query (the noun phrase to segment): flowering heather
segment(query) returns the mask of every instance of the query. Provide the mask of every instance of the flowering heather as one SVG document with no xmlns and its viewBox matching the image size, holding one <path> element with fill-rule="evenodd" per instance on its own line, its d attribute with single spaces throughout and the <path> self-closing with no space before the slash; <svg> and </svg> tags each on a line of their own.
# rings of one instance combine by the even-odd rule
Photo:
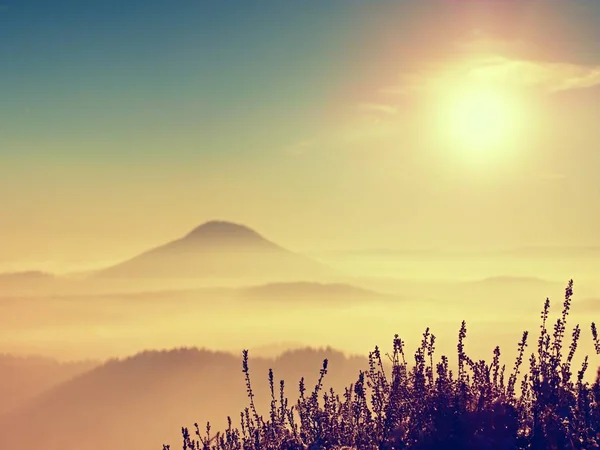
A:
<svg viewBox="0 0 600 450">
<path fill-rule="evenodd" d="M 230 416 L 228 429 L 212 435 L 209 423 L 202 432 L 196 423 L 193 433 L 182 427 L 183 449 L 221 450 L 306 449 L 507 449 L 600 449 L 600 369 L 594 384 L 583 381 L 589 362 L 586 356 L 581 367 L 573 369 L 572 362 L 581 334 L 579 324 L 573 328 L 568 349 L 564 342 L 573 291 L 573 280 L 566 286 L 562 312 L 550 333 L 548 329 L 550 302 L 546 299 L 541 315 L 540 334 L 532 352 L 528 357 L 529 334 L 525 331 L 518 345 L 518 355 L 512 368 L 500 363 L 500 347 L 494 349 L 491 363 L 473 360 L 463 351 L 468 329 L 464 321 L 460 328 L 457 347 L 458 369 L 454 374 L 445 355 L 435 362 L 435 337 L 427 328 L 414 355 L 414 364 L 408 365 L 403 341 L 396 335 L 393 341 L 393 353 L 387 355 L 392 365 L 384 364 L 379 347 L 370 353 L 368 370 L 359 373 L 357 380 L 340 394 L 323 388 L 323 380 L 327 373 L 328 361 L 324 360 L 317 383 L 309 392 L 303 378 L 299 382 L 299 400 L 291 406 L 284 392 L 284 380 L 276 387 L 273 371 L 269 371 L 271 406 L 267 418 L 259 414 L 255 407 L 247 351 L 243 352 L 242 366 L 250 404 L 240 415 L 240 428 L 234 428 Z M 591 329 L 595 350 L 600 355 L 600 342 L 596 325 L 592 322 Z M 524 369 L 527 359 L 530 369 Z"/>
</svg>

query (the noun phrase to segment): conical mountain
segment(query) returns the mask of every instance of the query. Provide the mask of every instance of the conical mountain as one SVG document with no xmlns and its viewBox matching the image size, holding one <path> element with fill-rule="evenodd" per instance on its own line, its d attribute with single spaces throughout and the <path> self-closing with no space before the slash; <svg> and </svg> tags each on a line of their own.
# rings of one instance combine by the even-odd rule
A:
<svg viewBox="0 0 600 450">
<path fill-rule="evenodd" d="M 101 277 L 140 279 L 174 279 L 221 278 L 226 279 L 237 278 L 286 279 L 316 279 L 328 272 L 326 267 L 307 257 L 287 250 L 268 240 L 247 226 L 224 221 L 210 221 L 196 228 L 181 238 L 143 253 L 129 260 L 99 272 Z"/>
</svg>

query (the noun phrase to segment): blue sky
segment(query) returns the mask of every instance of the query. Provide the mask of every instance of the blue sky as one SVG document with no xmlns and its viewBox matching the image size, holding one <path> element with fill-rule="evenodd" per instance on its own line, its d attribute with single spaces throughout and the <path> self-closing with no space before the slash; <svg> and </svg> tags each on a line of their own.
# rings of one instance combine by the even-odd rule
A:
<svg viewBox="0 0 600 450">
<path fill-rule="evenodd" d="M 342 44 L 352 29 L 351 11 L 334 6 L 325 7 L 319 2 L 252 2 L 140 1 L 118 2 L 9 2 L 0 17 L 0 57 L 8 63 L 0 75 L 3 103 L 0 110 L 5 138 L 49 141 L 119 138 L 137 140 L 146 135 L 170 136 L 174 133 L 191 133 L 203 139 L 224 141 L 217 149 L 226 153 L 233 145 L 224 145 L 231 139 L 230 127 L 260 141 L 260 128 L 271 127 L 270 133 L 284 135 L 291 127 L 300 130 L 314 126 L 309 117 L 332 86 L 335 73 L 346 72 L 344 65 L 346 47 Z M 99 157 L 94 149 L 80 149 L 84 157 Z M 201 153 L 210 153 L 218 150 L 199 145 Z M 41 146 L 31 150 L 34 154 L 45 152 Z M 273 114 L 285 107 L 286 115 Z M 113 149 L 123 157 L 128 151 Z"/>
</svg>

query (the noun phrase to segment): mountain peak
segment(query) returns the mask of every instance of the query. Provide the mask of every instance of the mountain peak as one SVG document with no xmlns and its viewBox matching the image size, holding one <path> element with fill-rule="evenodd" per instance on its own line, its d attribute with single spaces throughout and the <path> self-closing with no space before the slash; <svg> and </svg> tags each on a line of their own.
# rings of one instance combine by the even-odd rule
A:
<svg viewBox="0 0 600 450">
<path fill-rule="evenodd" d="M 263 239 L 258 233 L 246 226 L 226 221 L 218 220 L 212 220 L 201 225 L 192 230 L 184 239 L 213 238 L 228 238 L 232 237 L 245 238 Z"/>
<path fill-rule="evenodd" d="M 165 279 L 169 278 L 192 279 L 225 278 L 253 278 L 261 280 L 268 279 L 275 281 L 286 280 L 293 276 L 311 279 L 319 276 L 325 269 L 318 263 L 281 247 L 261 235 L 247 226 L 220 220 L 212 220 L 197 227 L 183 237 L 147 251 L 125 262 L 108 268 L 101 272 L 105 276 L 137 279 L 144 278 Z"/>
</svg>

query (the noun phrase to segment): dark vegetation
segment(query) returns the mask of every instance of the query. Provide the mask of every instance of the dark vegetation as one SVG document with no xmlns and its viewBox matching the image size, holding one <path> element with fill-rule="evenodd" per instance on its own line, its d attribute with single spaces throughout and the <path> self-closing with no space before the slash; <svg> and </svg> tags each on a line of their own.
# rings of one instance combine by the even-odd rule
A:
<svg viewBox="0 0 600 450">
<path fill-rule="evenodd" d="M 291 406 L 285 394 L 285 381 L 276 384 L 273 371 L 269 370 L 271 405 L 267 418 L 258 413 L 251 381 L 248 352 L 244 350 L 242 367 L 250 405 L 239 414 L 240 427 L 233 427 L 230 417 L 226 431 L 211 434 L 210 423 L 202 431 L 196 423 L 193 431 L 182 427 L 183 449 L 223 450 L 294 449 L 546 449 L 600 449 L 600 369 L 593 385 L 584 380 L 589 363 L 587 355 L 580 368 L 571 367 L 581 333 L 579 324 L 572 329 L 570 345 L 565 342 L 573 285 L 572 279 L 566 289 L 562 312 L 551 331 L 549 327 L 550 300 L 546 299 L 541 316 L 540 334 L 529 355 L 529 336 L 526 331 L 518 345 L 518 356 L 513 366 L 507 367 L 500 362 L 500 347 L 494 349 L 491 363 L 473 360 L 465 353 L 466 323 L 462 323 L 458 336 L 458 367 L 453 371 L 446 356 L 434 361 L 435 337 L 427 328 L 414 355 L 414 364 L 408 364 L 403 341 L 395 335 L 392 353 L 386 355 L 391 363 L 391 370 L 377 347 L 370 353 L 368 370 L 359 372 L 357 381 L 340 393 L 322 388 L 328 369 L 328 360 L 324 360 L 316 386 L 308 392 L 304 379 L 299 380 L 299 400 Z M 591 330 L 596 353 L 600 354 L 600 341 L 595 324 L 591 323 Z"/>
</svg>

